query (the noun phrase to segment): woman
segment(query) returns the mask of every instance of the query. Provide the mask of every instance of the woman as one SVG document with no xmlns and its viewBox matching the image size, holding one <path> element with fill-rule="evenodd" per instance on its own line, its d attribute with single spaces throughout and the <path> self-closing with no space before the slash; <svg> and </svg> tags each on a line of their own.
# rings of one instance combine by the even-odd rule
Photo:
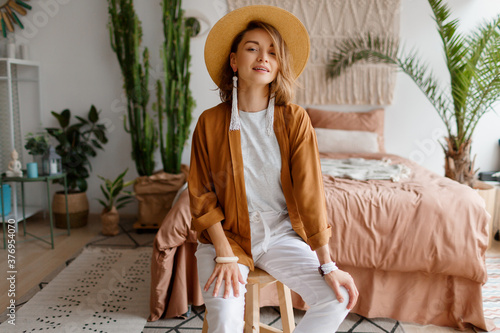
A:
<svg viewBox="0 0 500 333">
<path fill-rule="evenodd" d="M 328 243 L 331 233 L 326 218 L 326 208 L 316 138 L 305 110 L 291 103 L 294 82 L 305 66 L 309 53 L 309 39 L 303 24 L 287 11 L 271 6 L 249 6 L 231 12 L 215 24 L 207 38 L 205 49 L 205 59 L 208 71 L 219 88 L 223 103 L 204 112 L 200 117 L 193 135 L 191 162 L 188 184 L 193 227 L 198 233 L 199 245 L 196 253 L 199 277 L 207 312 L 209 332 L 243 332 L 245 282 L 248 274 L 255 266 L 265 270 L 300 295 L 310 307 L 294 332 L 335 332 L 349 311 L 356 303 L 358 292 L 350 275 L 337 269 L 329 254 Z"/>
</svg>

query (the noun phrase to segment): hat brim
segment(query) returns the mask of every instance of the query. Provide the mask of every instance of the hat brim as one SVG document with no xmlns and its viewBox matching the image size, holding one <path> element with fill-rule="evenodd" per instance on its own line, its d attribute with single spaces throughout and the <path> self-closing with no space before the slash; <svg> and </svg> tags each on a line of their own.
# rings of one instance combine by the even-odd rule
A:
<svg viewBox="0 0 500 333">
<path fill-rule="evenodd" d="M 309 36 L 306 29 L 300 20 L 290 12 L 278 7 L 266 5 L 254 5 L 240 8 L 230 12 L 220 19 L 213 27 L 207 37 L 204 53 L 205 61 L 207 69 L 213 81 L 219 86 L 221 82 L 221 75 L 229 56 L 232 42 L 238 34 L 246 28 L 249 22 L 254 21 L 261 21 L 269 24 L 278 30 L 287 45 L 291 58 L 292 66 L 296 78 L 301 74 L 305 67 L 309 58 L 310 46 Z"/>
</svg>

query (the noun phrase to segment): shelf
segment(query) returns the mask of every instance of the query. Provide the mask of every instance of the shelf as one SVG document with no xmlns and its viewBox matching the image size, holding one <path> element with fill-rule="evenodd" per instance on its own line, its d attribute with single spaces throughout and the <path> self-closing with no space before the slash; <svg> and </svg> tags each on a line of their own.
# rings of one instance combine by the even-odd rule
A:
<svg viewBox="0 0 500 333">
<path fill-rule="evenodd" d="M 17 216 L 14 216 L 14 209 L 12 209 L 11 213 L 7 216 L 4 218 L 8 221 L 9 219 L 13 219 L 17 222 L 22 222 L 23 218 L 22 206 L 17 206 Z M 38 206 L 26 206 L 25 209 L 25 213 L 26 219 L 32 216 L 43 209 L 42 207 Z M 0 223 L 2 223 L 2 217 L 0 213 Z"/>
<path fill-rule="evenodd" d="M 29 66 L 39 66 L 39 62 L 28 60 L 19 59 L 15 58 L 0 58 L 0 62 L 2 61 L 6 62 L 10 64 L 20 65 Z"/>
<path fill-rule="evenodd" d="M 37 82 L 40 80 L 36 79 L 11 79 L 12 82 Z M 0 81 L 8 81 L 8 77 L 4 76 L 0 76 Z"/>
</svg>

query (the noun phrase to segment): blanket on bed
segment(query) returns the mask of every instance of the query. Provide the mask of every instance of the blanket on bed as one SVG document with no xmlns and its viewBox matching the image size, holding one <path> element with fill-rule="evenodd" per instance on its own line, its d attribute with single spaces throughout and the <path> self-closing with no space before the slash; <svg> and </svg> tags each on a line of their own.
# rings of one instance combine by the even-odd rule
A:
<svg viewBox="0 0 500 333">
<path fill-rule="evenodd" d="M 414 271 L 463 277 L 481 283 L 486 282 L 487 275 L 484 263 L 484 257 L 488 241 L 487 223 L 489 216 L 485 209 L 485 202 L 472 188 L 436 174 L 411 161 L 395 155 L 379 154 L 366 154 L 362 156 L 350 154 L 322 154 L 321 158 L 338 158 L 359 157 L 377 159 L 388 157 L 395 163 L 405 165 L 412 170 L 411 176 L 397 183 L 380 180 L 359 181 L 328 176 L 323 177 L 329 219 L 333 227 L 331 243 L 332 257 L 337 259 L 338 263 L 356 267 L 373 268 L 388 271 L 410 272 Z"/>
<path fill-rule="evenodd" d="M 411 173 L 410 168 L 403 164 L 393 164 L 390 159 L 375 160 L 360 158 L 334 159 L 323 158 L 320 160 L 321 164 L 322 173 L 329 176 L 359 180 L 380 179 L 391 180 L 397 182 L 403 178 L 408 178 Z"/>
</svg>

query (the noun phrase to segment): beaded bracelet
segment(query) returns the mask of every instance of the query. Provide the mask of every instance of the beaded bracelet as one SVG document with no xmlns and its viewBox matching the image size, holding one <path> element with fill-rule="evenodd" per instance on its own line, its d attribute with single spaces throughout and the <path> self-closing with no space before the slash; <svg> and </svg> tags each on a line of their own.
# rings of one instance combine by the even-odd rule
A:
<svg viewBox="0 0 500 333">
<path fill-rule="evenodd" d="M 338 268 L 335 263 L 336 262 L 331 261 L 331 262 L 324 264 L 318 267 L 318 270 L 321 275 L 321 276 L 325 276 L 325 275 L 330 273 L 336 270 L 338 270 Z"/>
<path fill-rule="evenodd" d="M 236 256 L 232 257 L 217 257 L 214 259 L 216 263 L 224 264 L 227 263 L 233 263 L 238 262 L 239 258 Z"/>
</svg>

